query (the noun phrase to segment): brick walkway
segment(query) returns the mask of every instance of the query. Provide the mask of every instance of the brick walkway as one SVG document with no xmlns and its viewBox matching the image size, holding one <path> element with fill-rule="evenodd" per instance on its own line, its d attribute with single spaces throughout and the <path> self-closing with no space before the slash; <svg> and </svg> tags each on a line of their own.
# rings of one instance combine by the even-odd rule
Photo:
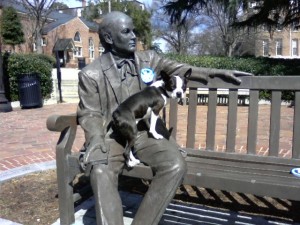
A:
<svg viewBox="0 0 300 225">
<path fill-rule="evenodd" d="M 49 115 L 56 114 L 67 114 L 76 112 L 77 103 L 63 103 L 65 104 L 46 105 L 41 108 L 23 110 L 19 109 L 15 109 L 11 112 L 7 113 L 0 113 L 0 172 L 10 169 L 34 163 L 50 161 L 55 159 L 55 146 L 60 133 L 51 132 L 46 129 L 46 120 Z M 293 109 L 286 106 L 282 106 L 282 112 L 280 140 L 280 154 L 284 157 L 290 157 L 291 153 L 291 148 L 293 116 Z M 267 154 L 268 150 L 269 116 L 270 110 L 270 106 L 261 104 L 259 112 L 259 119 L 257 147 L 257 152 L 262 155 Z M 248 107 L 239 107 L 238 120 L 236 150 L 238 152 L 244 152 L 246 149 L 247 123 Z M 224 150 L 226 129 L 227 107 L 221 106 L 217 109 L 216 147 L 221 151 Z M 207 106 L 198 106 L 196 140 L 195 148 L 205 148 L 206 110 Z M 185 135 L 186 124 L 187 107 L 179 106 L 178 133 L 177 138 L 178 142 L 181 146 L 185 146 L 186 133 Z M 82 130 L 78 128 L 77 136 L 73 148 L 76 152 L 83 145 L 84 137 Z"/>
<path fill-rule="evenodd" d="M 46 105 L 41 108 L 22 110 L 16 107 L 12 112 L 6 113 L 0 113 L 0 141 L 1 145 L 0 150 L 0 171 L 2 171 L 34 163 L 38 163 L 53 160 L 55 159 L 55 146 L 59 136 L 59 133 L 47 131 L 46 122 L 47 117 L 53 114 L 65 114 L 74 113 L 76 110 L 77 104 L 64 104 Z M 76 140 L 75 149 L 80 146 L 79 142 L 83 140 L 83 135 L 78 131 L 78 139 Z"/>
</svg>

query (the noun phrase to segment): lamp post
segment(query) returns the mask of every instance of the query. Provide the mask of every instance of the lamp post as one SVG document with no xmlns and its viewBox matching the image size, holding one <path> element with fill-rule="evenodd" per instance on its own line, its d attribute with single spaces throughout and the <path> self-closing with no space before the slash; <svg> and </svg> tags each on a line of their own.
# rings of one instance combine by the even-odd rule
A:
<svg viewBox="0 0 300 225">
<path fill-rule="evenodd" d="M 8 112 L 12 111 L 12 108 L 10 103 L 7 99 L 5 95 L 4 78 L 3 64 L 3 60 L 1 48 L 1 42 L 0 45 L 0 112 Z"/>
<path fill-rule="evenodd" d="M 61 75 L 60 64 L 60 60 L 58 52 L 58 50 L 55 51 L 56 56 L 56 60 L 57 76 L 58 85 L 59 95 L 59 102 L 61 103 L 63 102 L 62 97 L 61 82 Z"/>
</svg>

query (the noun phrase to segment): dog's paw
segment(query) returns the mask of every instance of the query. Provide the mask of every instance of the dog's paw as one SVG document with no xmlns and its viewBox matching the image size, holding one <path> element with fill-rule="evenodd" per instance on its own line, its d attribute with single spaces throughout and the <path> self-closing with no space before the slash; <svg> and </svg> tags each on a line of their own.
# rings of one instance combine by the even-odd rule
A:
<svg viewBox="0 0 300 225">
<path fill-rule="evenodd" d="M 152 133 L 153 137 L 156 139 L 162 139 L 165 138 L 161 135 L 157 133 Z"/>
<path fill-rule="evenodd" d="M 129 167 L 133 167 L 139 164 L 140 162 L 141 161 L 137 159 L 133 160 L 130 160 L 130 159 L 126 161 L 127 166 Z"/>
</svg>

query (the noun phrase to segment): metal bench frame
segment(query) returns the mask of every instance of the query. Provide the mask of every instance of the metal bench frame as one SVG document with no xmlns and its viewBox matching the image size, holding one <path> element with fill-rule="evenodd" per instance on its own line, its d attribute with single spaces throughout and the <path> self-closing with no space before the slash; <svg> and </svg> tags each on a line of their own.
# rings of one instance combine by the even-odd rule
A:
<svg viewBox="0 0 300 225">
<path fill-rule="evenodd" d="M 300 179 L 290 174 L 291 168 L 300 167 L 300 77 L 292 76 L 254 76 L 252 77 L 241 77 L 242 83 L 238 85 L 226 82 L 219 78 L 210 79 L 207 85 L 194 81 L 189 81 L 189 99 L 187 120 L 188 122 L 186 148 L 188 155 L 186 159 L 189 168 L 184 180 L 184 184 L 207 188 L 251 194 L 300 201 Z M 71 184 L 76 174 L 81 173 L 78 162 L 78 153 L 71 152 L 78 124 L 76 114 L 60 116 L 56 115 L 50 116 L 47 121 L 47 128 L 52 131 L 61 132 L 56 148 L 56 155 L 60 218 L 61 224 L 72 224 L 74 220 L 74 202 L 81 196 L 73 195 L 73 188 Z M 283 90 L 295 90 L 292 153 L 292 158 L 283 158 L 279 156 L 280 122 L 281 94 Z M 271 90 L 272 96 L 270 117 L 269 148 L 269 156 L 256 156 L 256 150 L 259 90 Z M 249 106 L 247 138 L 247 154 L 235 153 L 238 99 L 238 89 L 249 89 Z M 215 146 L 217 95 L 218 88 L 229 89 L 228 102 L 228 110 L 226 144 L 226 152 L 217 152 Z M 196 119 L 198 101 L 197 92 L 198 88 L 209 88 L 206 139 L 206 150 L 194 149 L 195 141 Z M 124 170 L 122 175 L 148 179 L 152 179 L 152 172 L 147 166 L 139 165 L 130 170 Z M 171 102 L 169 113 L 169 126 L 174 128 L 172 135 L 176 138 L 177 126 L 177 102 Z"/>
</svg>

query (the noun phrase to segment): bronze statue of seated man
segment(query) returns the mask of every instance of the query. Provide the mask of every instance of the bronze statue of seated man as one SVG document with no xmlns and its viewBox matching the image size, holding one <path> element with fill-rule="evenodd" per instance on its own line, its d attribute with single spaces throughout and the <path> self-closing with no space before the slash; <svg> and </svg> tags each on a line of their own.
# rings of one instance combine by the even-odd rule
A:
<svg viewBox="0 0 300 225">
<path fill-rule="evenodd" d="M 86 173 L 90 175 L 91 183 L 96 203 L 96 216 L 98 225 L 123 225 L 123 212 L 121 200 L 118 191 L 118 175 L 125 166 L 124 149 L 124 140 L 114 133 L 110 125 L 113 111 L 127 98 L 148 86 L 141 77 L 141 69 L 150 67 L 157 75 L 162 71 L 170 76 L 174 74 L 184 74 L 188 69 L 192 68 L 191 80 L 200 80 L 207 82 L 207 76 L 222 76 L 234 82 L 240 82 L 236 75 L 249 75 L 243 72 L 194 67 L 164 58 L 152 51 L 136 51 L 136 39 L 132 18 L 120 12 L 111 12 L 104 17 L 99 27 L 99 36 L 105 52 L 82 70 L 79 74 L 79 101 L 77 113 L 79 123 L 85 131 L 85 138 L 83 162 L 86 168 Z M 148 135 L 147 128 L 141 119 L 138 125 L 138 133 L 134 148 L 134 155 L 142 162 L 151 167 L 154 177 L 133 220 L 133 225 L 151 225 L 158 224 L 167 206 L 172 199 L 186 172 L 186 163 L 174 139 L 156 139 Z"/>
</svg>

